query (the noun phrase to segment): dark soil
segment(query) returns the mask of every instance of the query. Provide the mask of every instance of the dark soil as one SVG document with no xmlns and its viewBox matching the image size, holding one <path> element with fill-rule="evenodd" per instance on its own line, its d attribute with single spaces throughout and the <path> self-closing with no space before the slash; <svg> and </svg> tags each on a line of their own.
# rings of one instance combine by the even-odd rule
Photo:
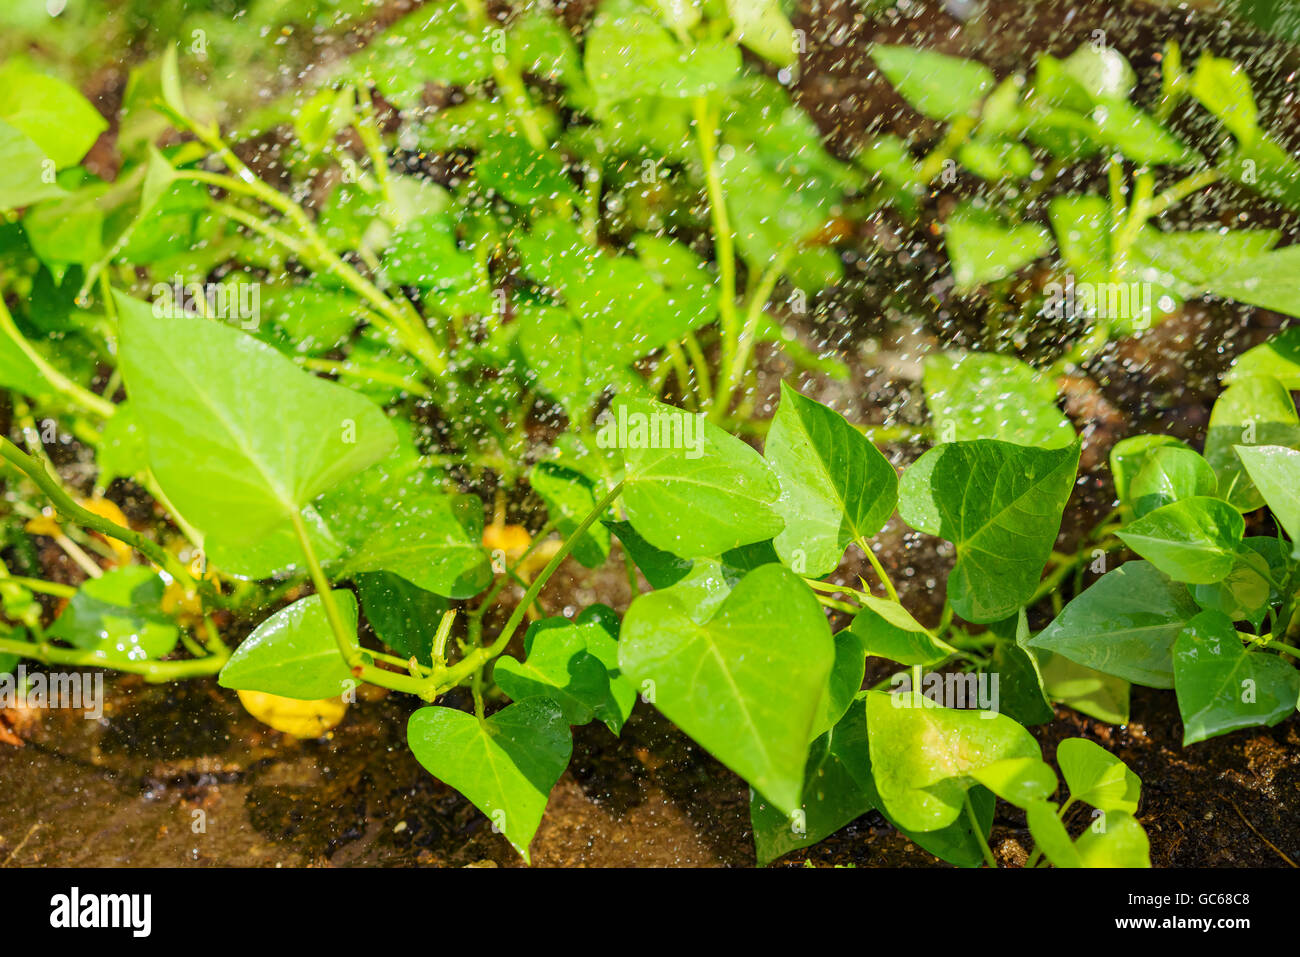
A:
<svg viewBox="0 0 1300 957">
<path fill-rule="evenodd" d="M 403 743 L 411 701 L 396 695 L 363 701 L 327 739 L 300 743 L 260 725 L 211 680 L 160 688 L 131 677 L 110 677 L 107 716 L 97 723 L 66 712 L 8 714 L 25 746 L 0 745 L 0 865 L 341 865 L 516 866 L 522 862 L 477 810 L 420 768 Z M 1245 60 L 1253 76 L 1284 76 L 1276 46 L 1196 11 L 1087 2 L 997 2 L 965 27 L 936 3 L 913 4 L 915 15 L 872 27 L 853 3 L 813 1 L 795 22 L 808 30 L 811 55 L 797 84 L 801 100 L 846 157 L 869 132 L 890 129 L 923 143 L 931 134 L 874 72 L 864 54 L 871 40 L 928 44 L 946 52 L 977 55 L 1003 75 L 1043 50 L 1063 57 L 1099 29 L 1132 60 L 1146 90 L 1158 76 L 1157 54 L 1165 37 L 1178 38 L 1188 63 L 1204 48 Z M 1295 866 L 1300 860 L 1300 718 L 1183 748 L 1174 694 L 1134 688 L 1131 723 L 1114 728 L 1059 707 L 1057 722 L 1034 730 L 1049 761 L 1062 737 L 1089 736 L 1122 758 L 1143 780 L 1140 820 L 1148 832 L 1155 866 Z M 752 866 L 747 787 L 651 709 L 640 705 L 619 739 L 598 724 L 576 729 L 572 763 L 556 788 L 532 849 L 534 864 L 549 866 Z M 982 304 L 954 299 L 943 278 L 941 246 L 926 224 L 943 215 L 945 199 L 935 198 L 915 226 L 880 216 L 860 225 L 848 258 L 851 280 L 790 321 L 806 344 L 843 357 L 851 373 L 846 381 L 804 380 L 810 394 L 860 422 L 921 422 L 918 360 L 933 346 L 981 344 L 987 332 Z M 1200 443 L 1221 372 L 1234 355 L 1277 331 L 1282 318 L 1260 311 L 1196 302 L 1142 338 L 1118 343 L 1067 390 L 1066 409 L 1085 436 L 1084 472 L 1058 546 L 1067 550 L 1110 506 L 1112 494 L 1103 466 L 1110 444 L 1133 431 L 1164 431 Z M 881 536 L 882 558 L 917 617 L 934 622 L 951 560 L 947 545 L 909 531 L 895 519 Z M 784 865 L 941 866 L 872 812 L 817 846 L 781 859 Z M 539 602 L 545 614 L 572 614 L 598 600 L 624 610 L 631 596 L 617 556 L 596 573 L 566 563 Z M 1005 864 L 1022 863 L 1029 843 L 1022 814 L 1000 803 L 991 844 Z M 1214 205 L 1255 225 L 1278 226 L 1294 242 L 1297 225 L 1244 195 L 1229 194 Z M 762 361 L 755 415 L 770 415 L 779 378 L 797 371 L 769 352 Z M 1257 91 L 1277 130 L 1294 130 L 1297 105 L 1257 78 Z M 850 582 L 869 571 L 851 551 L 836 580 Z M 1060 345 L 1049 336 L 1024 345 L 1025 355 L 1047 354 Z M 921 448 L 900 444 L 886 450 L 901 467 Z M 1206 227 L 1218 221 L 1195 209 L 1183 225 Z M 1086 172 L 1051 191 L 1088 187 Z"/>
</svg>

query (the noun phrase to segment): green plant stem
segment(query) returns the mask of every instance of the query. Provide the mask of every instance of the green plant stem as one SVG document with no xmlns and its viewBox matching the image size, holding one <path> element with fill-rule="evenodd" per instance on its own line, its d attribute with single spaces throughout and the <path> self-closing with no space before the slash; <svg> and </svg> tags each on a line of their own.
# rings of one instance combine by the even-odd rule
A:
<svg viewBox="0 0 1300 957">
<path fill-rule="evenodd" d="M 521 75 L 506 54 L 494 54 L 492 66 L 494 79 L 509 109 L 519 123 L 526 139 L 533 148 L 542 154 L 551 148 Z M 504 30 L 489 18 L 485 3 L 481 0 L 462 0 L 471 26 L 481 32 L 491 29 Z"/>
<path fill-rule="evenodd" d="M 113 403 L 73 382 L 56 369 L 30 344 L 17 327 L 2 298 L 0 298 L 0 331 L 7 335 L 32 363 L 55 390 L 101 418 L 110 418 L 117 412 Z"/>
<path fill-rule="evenodd" d="M 980 117 L 968 115 L 959 118 L 953 123 L 940 142 L 922 161 L 918 168 L 917 177 L 921 184 L 928 185 L 943 169 L 945 163 L 962 144 L 966 142 L 980 122 Z"/>
<path fill-rule="evenodd" d="M 283 244 L 314 267 L 332 273 L 401 331 L 406 348 L 435 375 L 445 375 L 448 365 L 443 347 L 434 337 L 424 320 L 408 302 L 391 299 L 330 248 L 301 207 L 262 181 L 237 158 L 219 138 L 191 123 L 190 128 L 237 175 L 233 176 L 201 170 L 175 170 L 177 178 L 199 182 L 256 199 L 285 216 L 304 238 L 299 242 L 257 217 L 244 213 L 233 218 Z M 228 216 L 232 207 L 228 204 L 221 210 Z"/>
<path fill-rule="evenodd" d="M 57 479 L 38 462 L 15 446 L 8 438 L 0 436 L 0 456 L 30 478 L 50 500 L 56 510 L 77 524 L 121 541 L 142 553 L 164 570 L 188 591 L 194 592 L 198 585 L 183 564 L 163 547 L 134 531 L 121 526 L 78 505 L 61 486 Z"/>
<path fill-rule="evenodd" d="M 38 643 L 4 638 L 0 638 L 0 653 L 12 654 L 48 665 L 68 665 L 78 667 L 102 667 L 122 672 L 141 675 L 151 683 L 172 681 L 215 674 L 221 670 L 227 659 L 227 655 L 217 654 L 194 659 L 171 661 L 132 661 L 125 658 L 111 657 L 97 651 L 65 648 L 44 642 Z"/>
<path fill-rule="evenodd" d="M 761 277 L 749 301 L 744 324 L 740 332 L 734 353 L 729 364 L 723 366 L 716 395 L 717 403 L 714 407 L 715 414 L 720 415 L 730 408 L 734 394 L 750 361 L 755 345 L 759 324 L 764 314 L 765 307 L 790 260 L 797 250 L 797 246 L 792 244 L 784 247 L 769 265 Z"/>
<path fill-rule="evenodd" d="M 891 601 L 899 604 L 899 595 L 889 576 L 871 547 L 871 543 L 864 538 L 859 540 L 858 544 L 865 554 L 877 576 L 885 588 Z"/>
<path fill-rule="evenodd" d="M 309 574 L 320 600 L 341 656 L 355 677 L 361 680 L 397 691 L 401 691 L 424 697 L 430 692 L 428 682 L 403 674 L 395 673 L 364 663 L 363 651 L 345 624 L 330 582 L 323 570 L 308 535 L 305 523 L 300 513 L 296 511 L 291 516 L 295 532 L 306 561 Z"/>
<path fill-rule="evenodd" d="M 725 201 L 725 194 L 717 159 L 717 144 L 714 114 L 705 97 L 697 97 L 692 100 L 695 129 L 703 166 L 714 235 L 715 255 L 719 278 L 718 302 L 722 337 L 721 367 L 724 371 L 732 368 L 738 347 L 739 330 L 736 309 L 736 267 L 734 238 Z M 728 397 L 720 388 L 714 396 L 720 416 L 726 414 L 725 404 Z"/>
<path fill-rule="evenodd" d="M 1174 205 L 1192 194 L 1217 182 L 1223 177 L 1219 169 L 1209 169 L 1186 177 L 1164 190 L 1151 201 L 1148 210 L 1148 219 L 1157 218 Z"/>
<path fill-rule="evenodd" d="M 964 803 L 967 816 L 985 861 L 990 868 L 998 869 L 997 861 L 992 852 L 983 833 L 972 803 L 969 790 L 964 795 Z"/>
<path fill-rule="evenodd" d="M 495 640 L 489 646 L 476 648 L 454 665 L 433 676 L 438 683 L 439 693 L 452 688 L 503 652 L 534 601 L 551 576 L 576 545 L 579 539 L 610 506 L 622 491 L 623 483 L 619 482 L 592 510 L 569 536 L 532 583 Z"/>
<path fill-rule="evenodd" d="M 77 591 L 76 587 L 39 579 L 6 574 L 0 574 L 0 585 L 9 584 L 18 585 L 31 591 L 65 599 L 73 597 Z"/>
</svg>

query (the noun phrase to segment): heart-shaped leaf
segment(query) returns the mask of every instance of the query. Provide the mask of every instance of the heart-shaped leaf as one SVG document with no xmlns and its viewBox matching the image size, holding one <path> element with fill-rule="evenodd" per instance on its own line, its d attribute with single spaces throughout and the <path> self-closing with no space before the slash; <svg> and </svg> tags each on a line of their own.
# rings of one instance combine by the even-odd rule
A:
<svg viewBox="0 0 1300 957">
<path fill-rule="evenodd" d="M 52 636 L 60 638 L 79 648 L 94 650 L 111 659 L 135 661 L 161 658 L 173 650 L 180 635 L 174 621 L 159 608 L 164 592 L 164 583 L 157 573 L 146 567 L 132 565 L 106 572 L 102 577 L 85 581 L 47 632 Z"/>
<path fill-rule="evenodd" d="M 627 471 L 622 498 L 630 523 L 651 545 L 685 558 L 709 556 L 746 544 L 771 538 L 782 530 L 784 524 L 775 507 L 781 487 L 763 459 L 747 444 L 698 417 L 662 403 L 633 399 L 618 405 L 615 414 L 602 428 L 598 440 L 601 447 L 622 447 Z"/>
<path fill-rule="evenodd" d="M 426 591 L 456 599 L 472 597 L 489 584 L 492 575 L 487 553 L 482 544 L 483 516 L 481 499 L 468 495 L 425 494 L 406 502 L 366 539 L 346 564 L 341 574 L 374 571 L 391 571 Z"/>
<path fill-rule="evenodd" d="M 1222 500 L 1206 496 L 1192 496 L 1158 508 L 1126 526 L 1118 535 L 1131 549 L 1173 580 L 1194 584 L 1210 584 L 1221 580 L 1231 571 L 1242 546 L 1244 523 L 1241 513 Z"/>
<path fill-rule="evenodd" d="M 530 861 L 529 846 L 544 813 L 550 792 L 567 766 L 572 750 L 572 739 L 561 708 L 549 698 L 531 698 L 511 705 L 480 721 L 476 716 L 447 707 L 432 706 L 419 709 L 409 717 L 407 743 L 422 767 L 467 798 L 492 821 L 494 829 L 501 831 L 526 861 Z"/>
<path fill-rule="evenodd" d="M 296 515 L 323 491 L 382 458 L 396 444 L 395 432 L 380 409 L 351 390 L 309 375 L 273 348 L 217 321 L 185 317 L 158 319 L 144 302 L 116 295 L 120 319 L 120 364 L 136 419 L 146 434 L 150 466 L 160 486 L 183 516 L 233 556 L 290 527 Z M 283 564 L 290 564 L 299 558 L 292 536 L 285 536 Z"/>
<path fill-rule="evenodd" d="M 1056 759 L 1073 800 L 1080 801 L 1107 812 L 1118 811 L 1135 814 L 1140 800 L 1141 783 L 1138 777 L 1119 759 L 1095 743 L 1083 738 L 1068 738 L 1057 746 Z"/>
<path fill-rule="evenodd" d="M 610 685 L 604 664 L 588 652 L 586 637 L 578 627 L 564 618 L 551 618 L 532 624 L 524 639 L 525 658 L 522 662 L 510 656 L 502 656 L 495 661 L 493 679 L 503 692 L 516 701 L 539 695 L 549 697 L 559 705 L 569 725 L 579 725 L 588 723 L 609 698 Z"/>
<path fill-rule="evenodd" d="M 1300 671 L 1276 655 L 1261 651 L 1245 649 L 1230 619 L 1220 612 L 1206 611 L 1192 618 L 1174 644 L 1174 674 L 1179 708 L 1184 724 L 1184 746 L 1240 728 L 1276 724 L 1295 713 L 1300 695 Z"/>
<path fill-rule="evenodd" d="M 867 655 L 886 658 L 905 665 L 927 665 L 937 663 L 956 653 L 956 649 L 936 637 L 926 628 L 918 623 L 901 604 L 864 594 L 859 600 L 863 606 L 850 625 L 850 629 L 860 637 Z"/>
<path fill-rule="evenodd" d="M 1152 449 L 1143 466 L 1134 478 L 1128 490 L 1128 497 L 1132 503 L 1135 515 L 1139 518 L 1160 507 L 1182 499 L 1197 496 L 1214 496 L 1218 486 L 1218 479 L 1208 462 L 1194 451 L 1173 446 Z"/>
<path fill-rule="evenodd" d="M 1300 449 L 1300 419 L 1290 393 L 1282 382 L 1269 376 L 1238 376 L 1218 397 L 1212 410 L 1205 445 L 1205 457 L 1219 477 L 1218 495 L 1243 512 L 1252 510 L 1264 504 L 1264 500 L 1247 475 L 1236 448 L 1242 446 L 1278 446 Z"/>
<path fill-rule="evenodd" d="M 1090 668 L 1150 687 L 1169 688 L 1173 686 L 1172 645 L 1184 627 L 1200 610 L 1183 585 L 1172 581 L 1149 562 L 1131 561 L 1109 572 L 1074 599 L 1048 627 L 1027 642 L 1030 647 L 1050 650 Z"/>
<path fill-rule="evenodd" d="M 919 692 L 892 693 L 868 692 L 865 698 L 872 765 L 876 786 L 888 813 L 904 827 L 917 831 L 931 831 L 951 825 L 962 812 L 966 791 L 976 782 L 972 773 L 1008 759 L 1024 758 L 1042 761 L 1039 746 L 1030 733 L 1008 717 L 990 711 L 958 710 L 939 707 Z"/>
<path fill-rule="evenodd" d="M 1300 557 L 1296 552 L 1300 552 L 1300 451 L 1280 446 L 1238 446 L 1235 450 L 1243 463 L 1250 478 L 1276 519 L 1291 540 L 1293 548 L 1293 557 Z"/>
<path fill-rule="evenodd" d="M 1057 392 L 1054 380 L 1014 357 L 974 352 L 944 352 L 928 355 L 925 360 L 923 380 L 927 405 L 940 441 L 980 439 L 997 439 L 1022 445 L 1052 448 L 1070 446 L 1075 440 L 1074 430 L 1057 405 Z"/>
<path fill-rule="evenodd" d="M 265 620 L 238 647 L 220 672 L 219 684 L 226 688 L 257 691 L 302 700 L 318 700 L 337 696 L 356 686 L 356 681 L 340 653 L 319 595 L 311 595 L 284 608 Z M 354 595 L 348 590 L 334 590 L 333 594 L 350 634 L 355 635 L 357 620 L 357 603 Z"/>
<path fill-rule="evenodd" d="M 783 562 L 805 576 L 819 577 L 836 569 L 849 542 L 863 542 L 877 533 L 894 511 L 897 499 L 898 477 L 886 458 L 839 414 L 795 391 L 782 382 L 780 404 L 767 437 L 764 455 L 780 483 L 781 494 L 775 509 L 786 524 L 773 543 Z"/>
<path fill-rule="evenodd" d="M 762 565 L 747 574 L 733 589 L 710 620 L 697 622 L 692 611 L 672 589 L 639 596 L 627 611 L 619 644 L 619 666 L 640 688 L 649 680 L 654 703 L 668 718 L 788 815 L 798 807 L 811 734 L 821 713 L 834 657 L 834 642 L 818 601 L 799 578 L 779 565 Z"/>
<path fill-rule="evenodd" d="M 950 540 L 956 547 L 957 561 L 948 583 L 948 597 L 955 611 L 969 622 L 994 622 L 1012 615 L 1032 597 L 1057 535 L 1063 510 L 1073 486 L 1079 455 L 1079 444 L 1057 449 L 1037 449 L 986 439 L 948 443 L 929 450 L 905 472 L 901 487 L 900 513 L 912 528 Z"/>
</svg>

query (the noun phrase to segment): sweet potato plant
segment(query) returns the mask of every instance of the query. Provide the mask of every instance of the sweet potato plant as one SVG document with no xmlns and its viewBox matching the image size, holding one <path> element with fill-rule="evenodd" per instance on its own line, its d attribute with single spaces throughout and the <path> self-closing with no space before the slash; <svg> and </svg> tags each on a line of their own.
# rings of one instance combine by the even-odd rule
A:
<svg viewBox="0 0 1300 957">
<path fill-rule="evenodd" d="M 598 721 L 616 736 L 635 708 L 654 708 L 748 783 L 759 862 L 817 842 L 873 808 L 935 857 L 963 866 L 997 865 L 987 841 L 997 799 L 1021 809 L 1036 843 L 1028 866 L 1146 866 L 1137 775 L 1092 741 L 1066 739 L 1049 766 L 1030 731 L 1065 704 L 1105 721 L 1126 722 L 1129 682 L 1175 690 L 1188 743 L 1292 715 L 1300 695 L 1296 640 L 1300 525 L 1300 343 L 1289 333 L 1240 357 L 1216 406 L 1203 450 L 1158 434 L 1125 438 L 1110 455 L 1118 503 L 1072 554 L 1056 551 L 1064 513 L 1079 477 L 1080 438 L 1057 404 L 1057 380 L 1085 370 L 1108 340 L 1153 327 L 1185 300 L 1208 295 L 1300 315 L 1296 258 L 1273 229 L 1178 231 L 1157 221 L 1178 203 L 1229 179 L 1286 208 L 1300 204 L 1295 162 L 1271 135 L 1243 71 L 1216 55 L 1184 67 L 1176 44 L 1165 48 L 1159 101 L 1136 103 L 1133 68 L 1103 41 L 999 79 L 982 63 L 881 44 L 871 58 L 910 107 L 945 127 L 932 144 L 880 135 L 853 156 L 835 156 L 787 90 L 805 39 L 774 0 L 604 0 L 576 30 L 539 4 L 498 19 L 477 0 L 423 4 L 290 90 L 232 118 L 199 77 L 212 64 L 177 48 L 134 67 L 121 107 L 106 117 L 73 87 L 20 57 L 0 67 L 0 384 L 7 392 L 0 666 L 103 667 L 161 682 L 212 676 L 270 724 L 307 737 L 328 731 L 366 685 L 412 697 L 406 743 L 424 768 L 473 802 L 524 858 L 572 749 L 571 727 Z M 805 347 L 781 322 L 784 311 L 842 280 L 841 224 L 886 207 L 904 219 L 928 216 L 925 199 L 960 179 L 983 184 L 941 223 L 955 290 L 994 302 L 1011 329 L 1053 322 L 1060 342 L 1036 365 L 1005 351 L 937 351 L 924 360 L 925 451 L 901 471 L 876 447 L 899 435 L 850 421 L 785 381 L 770 422 L 756 393 L 758 344 L 771 343 L 803 374 L 840 376 L 842 365 Z M 903 605 L 873 542 L 895 513 L 913 530 L 948 541 L 955 556 L 938 620 L 924 625 Z M 544 618 L 537 596 L 565 560 L 594 569 L 621 556 L 636 595 L 622 614 L 604 604 Z M 1217 132 L 1197 151 L 1170 130 L 1175 110 L 1200 110 Z M 1095 192 L 1057 192 L 1062 170 L 1100 161 L 1106 185 Z M 505 524 L 501 503 L 529 489 L 538 510 L 528 529 Z M 130 481 L 153 510 L 130 520 L 105 492 Z M 1010 295 L 1019 271 L 1048 259 L 1052 273 L 1027 299 Z M 74 582 L 46 578 L 37 541 L 67 556 Z M 848 554 L 872 565 L 872 581 L 831 581 Z M 118 160 L 111 172 L 82 161 L 107 136 Z M 863 688 L 870 657 L 893 663 L 893 678 Z M 1051 190 L 1046 223 L 1031 217 L 1029 199 Z"/>
</svg>

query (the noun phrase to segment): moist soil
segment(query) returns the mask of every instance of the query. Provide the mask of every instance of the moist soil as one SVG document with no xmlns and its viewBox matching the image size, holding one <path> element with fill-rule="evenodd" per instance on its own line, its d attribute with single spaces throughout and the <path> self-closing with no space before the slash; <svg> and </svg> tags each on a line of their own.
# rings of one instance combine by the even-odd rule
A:
<svg viewBox="0 0 1300 957">
<path fill-rule="evenodd" d="M 297 741 L 257 723 L 213 679 L 164 686 L 109 673 L 104 718 L 95 721 L 64 711 L 0 713 L 0 728 L 23 742 L 0 747 L 0 866 L 519 866 L 523 863 L 482 814 L 419 766 L 403 743 L 412 699 L 379 693 L 354 704 L 344 722 L 323 740 Z M 796 84 L 800 100 L 844 157 L 872 133 L 889 130 L 926 140 L 926 129 L 871 68 L 865 52 L 872 41 L 922 44 L 949 53 L 978 56 L 1003 76 L 1041 50 L 1063 57 L 1099 30 L 1133 62 L 1144 90 L 1158 83 L 1158 53 L 1165 38 L 1177 38 L 1189 63 L 1204 48 L 1245 61 L 1252 75 L 1284 76 L 1296 66 L 1294 54 L 1205 12 L 1140 5 L 1121 8 L 1102 2 L 994 3 L 970 22 L 951 15 L 969 4 L 913 4 L 913 15 L 869 24 L 852 3 L 804 3 L 795 23 L 808 31 L 810 55 Z M 953 199 L 978 187 L 964 180 L 926 204 L 917 226 L 882 214 L 854 224 L 846 259 L 850 278 L 786 321 L 806 345 L 844 361 L 848 375 L 840 380 L 803 376 L 776 352 L 761 353 L 754 405 L 756 418 L 770 417 L 781 376 L 795 376 L 806 392 L 860 422 L 920 423 L 919 360 L 932 347 L 992 345 L 986 303 L 953 297 L 934 223 Z M 1116 728 L 1059 706 L 1055 722 L 1032 729 L 1050 762 L 1061 738 L 1088 736 L 1124 760 L 1144 782 L 1138 818 L 1149 833 L 1154 866 L 1296 866 L 1300 859 L 1300 717 L 1185 747 L 1174 694 L 1134 687 L 1130 723 Z M 640 704 L 618 738 L 598 723 L 575 729 L 573 759 L 556 788 L 531 849 L 540 866 L 753 866 L 747 786 L 646 705 Z M 1104 468 L 1109 446 L 1127 434 L 1161 430 L 1200 444 L 1221 373 L 1236 354 L 1276 333 L 1285 319 L 1264 311 L 1196 301 L 1143 337 L 1116 343 L 1065 389 L 1065 408 L 1086 441 L 1080 479 L 1057 546 L 1067 552 L 1110 507 L 1114 495 Z M 812 848 L 785 856 L 775 866 L 944 866 L 871 812 Z M 945 543 L 909 531 L 895 519 L 880 536 L 881 556 L 907 606 L 928 624 L 936 621 L 952 552 Z M 597 600 L 623 611 L 632 597 L 616 546 L 607 567 L 592 571 L 567 562 L 541 593 L 542 613 L 571 615 Z M 1294 243 L 1297 221 L 1231 190 L 1214 203 L 1226 224 L 1278 227 Z M 1022 814 L 1000 802 L 990 844 L 1003 864 L 1021 864 L 1030 845 Z M 1295 105 L 1257 78 L 1262 111 L 1282 133 L 1296 129 Z M 1058 350 L 1075 329 L 1030 329 L 1015 344 L 1026 357 Z M 71 451 L 57 457 L 69 486 L 86 485 L 85 457 Z M 1220 224 L 1219 213 L 1193 208 L 1165 225 L 1205 229 Z M 1043 194 L 1096 188 L 1096 170 L 1082 169 Z M 112 493 L 133 520 L 146 517 L 129 484 L 116 483 Z M 847 583 L 871 572 L 852 548 L 834 580 Z M 47 578 L 78 581 L 55 548 L 47 548 Z M 885 446 L 899 467 L 916 458 L 921 446 Z M 525 500 L 514 503 L 512 519 L 536 527 Z M 888 665 L 872 659 L 866 683 L 886 677 Z M 227 634 L 236 639 L 249 623 L 233 622 Z M 1180 130 L 1196 143 L 1194 125 Z"/>
</svg>

